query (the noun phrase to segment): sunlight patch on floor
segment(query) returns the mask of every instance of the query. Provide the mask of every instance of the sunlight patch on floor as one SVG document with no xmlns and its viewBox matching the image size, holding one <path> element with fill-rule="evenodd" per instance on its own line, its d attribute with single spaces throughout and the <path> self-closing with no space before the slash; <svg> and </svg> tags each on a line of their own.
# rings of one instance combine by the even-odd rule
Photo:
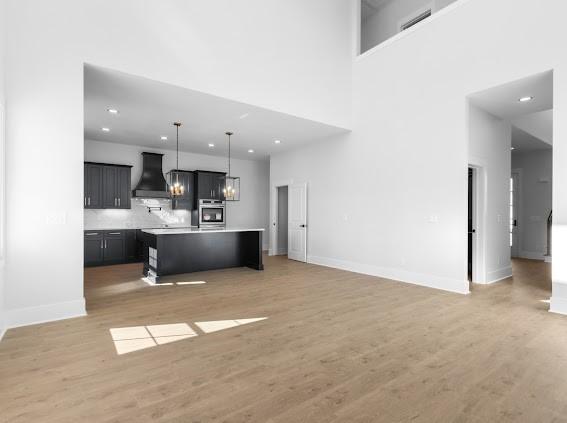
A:
<svg viewBox="0 0 567 423">
<path fill-rule="evenodd" d="M 115 345 L 116 350 L 119 355 L 173 342 L 180 340 L 198 336 L 198 334 L 186 323 L 177 323 L 175 324 L 155 325 L 117 328 L 111 328 L 110 333 Z"/>
<path fill-rule="evenodd" d="M 176 323 L 172 324 L 152 325 L 130 327 L 114 328 L 109 329 L 117 354 L 120 355 L 174 342 L 185 339 L 197 337 L 198 333 L 187 323 Z M 199 322 L 194 323 L 205 334 L 265 320 L 268 318 L 267 317 Z"/>
<path fill-rule="evenodd" d="M 140 279 L 145 282 L 147 284 L 153 287 L 162 286 L 178 286 L 195 285 L 199 285 L 206 284 L 206 281 L 191 281 L 175 282 L 161 283 L 157 283 L 153 282 L 150 278 L 144 277 Z"/>
<path fill-rule="evenodd" d="M 260 318 L 239 319 L 233 320 L 222 320 L 214 321 L 194 322 L 203 332 L 207 333 L 211 333 L 226 329 L 235 327 L 264 320 L 268 317 L 262 317 Z"/>
</svg>

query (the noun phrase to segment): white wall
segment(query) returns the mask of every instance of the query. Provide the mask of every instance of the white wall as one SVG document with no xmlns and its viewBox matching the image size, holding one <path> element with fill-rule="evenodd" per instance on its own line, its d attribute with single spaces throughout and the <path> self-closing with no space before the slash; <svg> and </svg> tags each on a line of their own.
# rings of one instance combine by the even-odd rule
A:
<svg viewBox="0 0 567 423">
<path fill-rule="evenodd" d="M 237 202 L 227 202 L 227 225 L 235 227 L 242 227 L 265 228 L 264 244 L 266 250 L 268 243 L 269 186 L 269 161 L 240 160 L 232 158 L 231 163 L 231 173 L 241 178 L 241 200 Z M 132 190 L 136 187 L 141 175 L 142 167 L 142 158 L 141 153 L 145 151 L 163 153 L 163 168 L 164 174 L 176 167 L 176 156 L 174 151 L 151 149 L 145 147 L 98 141 L 86 140 L 84 154 L 85 161 L 117 164 L 132 165 Z M 144 214 L 149 214 L 141 207 L 135 207 L 131 210 L 95 211 L 85 210 L 85 228 L 92 229 L 97 226 L 114 225 L 123 222 L 136 220 L 134 214 L 141 209 Z M 227 171 L 227 159 L 223 157 L 179 152 L 179 169 L 196 170 Z M 173 212 L 179 215 L 185 212 Z"/>
<path fill-rule="evenodd" d="M 467 194 L 468 130 L 467 95 L 554 68 L 554 205 L 555 221 L 552 308 L 556 311 L 567 311 L 567 135 L 567 121 L 559 119 L 567 108 L 567 56 L 562 53 L 567 31 L 561 20 L 567 11 L 567 3 L 550 0 L 542 0 L 536 9 L 531 0 L 460 0 L 451 7 L 447 7 L 421 26 L 358 58 L 354 65 L 353 120 L 352 133 L 327 142 L 307 146 L 303 149 L 272 157 L 271 182 L 292 179 L 308 181 L 309 209 L 308 255 L 311 261 L 462 292 L 467 292 Z M 510 10 L 514 10 L 514 19 L 510 19 Z"/>
<path fill-rule="evenodd" d="M 267 0 L 215 1 L 155 0 L 80 1 L 72 0 L 7 0 L 5 32 L 9 34 L 6 69 L 8 114 L 7 131 L 8 223 L 6 301 L 10 326 L 84 314 L 82 255 L 83 206 L 83 66 L 85 62 L 217 95 L 303 117 L 348 127 L 350 119 L 352 37 L 352 5 L 342 0 Z M 27 206 L 30 194 L 20 188 L 29 179 L 38 180 L 43 186 L 34 192 L 34 204 L 42 204 L 42 210 Z"/>
<path fill-rule="evenodd" d="M 413 17 L 419 10 L 418 14 L 430 7 L 434 13 L 457 0 L 390 0 L 377 10 L 377 12 L 370 16 L 361 23 L 361 54 L 388 39 L 400 32 L 400 25 Z"/>
<path fill-rule="evenodd" d="M 538 259 L 543 259 L 547 251 L 547 219 L 552 207 L 552 196 L 553 186 L 552 182 L 553 166 L 553 154 L 552 149 L 527 152 L 513 152 L 512 157 L 512 169 L 520 171 L 521 184 L 520 189 L 520 201 L 518 213 L 518 222 L 520 245 L 520 256 L 525 258 Z"/>
<path fill-rule="evenodd" d="M 287 254 L 288 250 L 288 186 L 283 186 L 278 188 L 278 221 L 277 246 L 277 250 L 276 254 L 282 255 Z"/>
<path fill-rule="evenodd" d="M 481 166 L 477 173 L 479 179 L 476 189 L 479 193 L 477 199 L 480 204 L 475 204 L 477 211 L 476 242 L 484 244 L 484 255 L 478 254 L 473 249 L 473 261 L 475 255 L 484 260 L 478 275 L 473 274 L 474 282 L 489 283 L 497 281 L 512 275 L 510 254 L 509 225 L 510 218 L 509 201 L 511 166 L 511 123 L 502 120 L 471 104 L 469 108 L 469 136 L 468 153 L 469 165 Z"/>
<path fill-rule="evenodd" d="M 4 289 L 5 281 L 4 274 L 5 220 L 5 198 L 4 194 L 5 182 L 5 150 L 4 146 L 5 126 L 5 37 L 4 29 L 5 21 L 5 4 L 3 0 L 0 0 L 0 340 L 5 332 L 5 318 L 4 314 L 5 306 L 5 298 Z"/>
</svg>

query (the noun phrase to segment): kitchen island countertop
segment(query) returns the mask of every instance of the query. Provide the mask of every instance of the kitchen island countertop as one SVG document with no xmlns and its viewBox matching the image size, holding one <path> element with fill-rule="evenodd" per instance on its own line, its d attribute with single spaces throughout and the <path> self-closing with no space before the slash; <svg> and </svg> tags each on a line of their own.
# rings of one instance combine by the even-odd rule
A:
<svg viewBox="0 0 567 423">
<path fill-rule="evenodd" d="M 264 228 L 227 228 L 223 227 L 219 228 L 202 228 L 193 227 L 189 228 L 175 228 L 153 229 L 142 229 L 142 232 L 154 235 L 161 235 L 184 234 L 207 233 L 217 233 L 240 232 L 253 232 L 264 231 Z"/>
</svg>

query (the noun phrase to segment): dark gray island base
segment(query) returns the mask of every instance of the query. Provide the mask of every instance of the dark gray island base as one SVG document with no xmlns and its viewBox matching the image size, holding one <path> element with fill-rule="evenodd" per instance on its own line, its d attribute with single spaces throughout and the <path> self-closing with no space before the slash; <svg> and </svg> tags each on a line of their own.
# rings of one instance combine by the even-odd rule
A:
<svg viewBox="0 0 567 423">
<path fill-rule="evenodd" d="M 247 267 L 257 270 L 263 270 L 262 251 L 262 235 L 263 229 L 207 229 L 190 228 L 186 229 L 157 229 L 139 230 L 138 237 L 144 242 L 144 274 L 152 283 L 160 283 L 160 278 L 164 276 L 235 267 Z"/>
</svg>

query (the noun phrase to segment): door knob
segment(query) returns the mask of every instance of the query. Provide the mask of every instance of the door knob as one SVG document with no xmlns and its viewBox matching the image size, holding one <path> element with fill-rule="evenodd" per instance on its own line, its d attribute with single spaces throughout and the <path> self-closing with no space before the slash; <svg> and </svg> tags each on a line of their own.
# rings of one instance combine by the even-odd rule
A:
<svg viewBox="0 0 567 423">
<path fill-rule="evenodd" d="M 301 224 L 300 226 L 301 228 L 305 228 L 307 226 L 305 224 Z"/>
</svg>

